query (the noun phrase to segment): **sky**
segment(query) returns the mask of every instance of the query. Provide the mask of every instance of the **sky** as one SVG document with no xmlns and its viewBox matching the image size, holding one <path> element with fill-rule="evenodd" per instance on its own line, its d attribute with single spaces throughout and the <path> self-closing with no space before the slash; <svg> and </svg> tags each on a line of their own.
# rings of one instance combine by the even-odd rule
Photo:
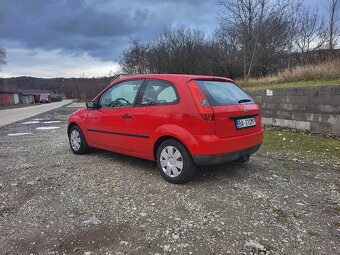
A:
<svg viewBox="0 0 340 255">
<path fill-rule="evenodd" d="M 0 0 L 0 48 L 5 48 L 7 53 L 7 65 L 1 67 L 0 77 L 32 76 L 45 78 L 58 77 L 97 77 L 106 76 L 114 72 L 119 72 L 118 60 L 122 52 L 129 47 L 130 38 L 137 37 L 145 41 L 150 40 L 172 26 L 183 25 L 200 29 L 209 37 L 217 26 L 221 12 L 216 0 L 95 0 Z M 321 13 L 325 11 L 325 0 L 305 0 L 306 4 L 318 9 Z"/>
</svg>

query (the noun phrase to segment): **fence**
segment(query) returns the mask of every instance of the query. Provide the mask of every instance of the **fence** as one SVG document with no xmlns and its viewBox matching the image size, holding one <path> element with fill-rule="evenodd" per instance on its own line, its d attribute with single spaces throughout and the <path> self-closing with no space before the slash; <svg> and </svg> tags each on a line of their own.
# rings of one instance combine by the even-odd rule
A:
<svg viewBox="0 0 340 255">
<path fill-rule="evenodd" d="M 284 88 L 269 90 L 264 89 L 258 90 L 248 90 L 247 93 L 261 106 L 262 112 L 262 122 L 265 124 L 311 131 L 330 134 L 334 134 L 340 136 L 340 85 L 336 85 L 332 86 L 303 87 L 295 88 Z"/>
</svg>

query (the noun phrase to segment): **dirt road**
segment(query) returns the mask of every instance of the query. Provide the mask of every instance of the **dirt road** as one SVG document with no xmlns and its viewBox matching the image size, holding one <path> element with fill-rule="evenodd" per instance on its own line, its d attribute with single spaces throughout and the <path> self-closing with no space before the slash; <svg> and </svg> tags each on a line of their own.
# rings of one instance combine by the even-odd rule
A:
<svg viewBox="0 0 340 255">
<path fill-rule="evenodd" d="M 319 254 L 339 254 L 340 223 L 339 167 L 268 149 L 264 145 L 248 163 L 235 163 L 219 166 L 201 168 L 193 182 L 185 185 L 174 185 L 163 180 L 153 162 L 95 149 L 87 155 L 74 155 L 69 148 L 66 132 L 66 122 L 69 115 L 75 109 L 64 107 L 37 116 L 39 123 L 26 124 L 16 123 L 0 128 L 0 254 L 158 254 Z"/>
<path fill-rule="evenodd" d="M 0 110 L 0 127 L 4 126 L 17 121 L 34 116 L 41 113 L 55 109 L 68 104 L 72 102 L 72 100 L 64 100 L 61 102 L 57 102 L 48 104 L 44 104 L 31 106 L 19 108 Z"/>
</svg>

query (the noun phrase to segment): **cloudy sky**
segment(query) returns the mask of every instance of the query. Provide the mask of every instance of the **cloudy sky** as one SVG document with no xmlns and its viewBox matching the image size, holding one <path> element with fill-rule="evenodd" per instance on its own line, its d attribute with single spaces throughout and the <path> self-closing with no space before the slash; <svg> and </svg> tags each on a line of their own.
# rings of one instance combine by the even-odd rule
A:
<svg viewBox="0 0 340 255">
<path fill-rule="evenodd" d="M 21 76 L 52 77 L 78 77 L 82 76 L 93 77 L 103 76 L 118 70 L 117 60 L 124 49 L 128 48 L 130 36 L 137 36 L 143 40 L 148 40 L 161 33 L 165 29 L 178 24 L 190 26 L 201 29 L 209 36 L 216 27 L 220 13 L 216 0 L 96 0 L 0 0 L 0 46 L 7 50 L 7 65 L 1 68 L 0 76 L 5 77 Z M 319 9 L 323 13 L 325 0 L 304 0 L 308 4 Z"/>
</svg>

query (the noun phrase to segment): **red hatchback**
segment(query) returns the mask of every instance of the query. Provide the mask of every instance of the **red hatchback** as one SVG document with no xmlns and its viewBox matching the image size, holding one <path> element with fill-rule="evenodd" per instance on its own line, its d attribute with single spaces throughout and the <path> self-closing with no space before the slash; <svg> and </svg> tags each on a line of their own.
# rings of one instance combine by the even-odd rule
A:
<svg viewBox="0 0 340 255">
<path fill-rule="evenodd" d="M 261 125 L 261 114 L 259 108 L 248 95 L 235 85 L 233 80 L 218 77 L 190 75 L 148 74 L 125 77 L 111 84 L 91 101 L 86 103 L 86 108 L 78 110 L 70 116 L 68 123 L 68 134 L 71 148 L 74 153 L 79 154 L 85 153 L 92 147 L 108 150 L 150 160 L 156 160 L 159 169 L 163 177 L 167 180 L 174 183 L 183 183 L 192 179 L 196 170 L 196 165 L 208 165 L 234 161 L 245 161 L 260 148 L 263 138 L 263 129 Z"/>
</svg>

